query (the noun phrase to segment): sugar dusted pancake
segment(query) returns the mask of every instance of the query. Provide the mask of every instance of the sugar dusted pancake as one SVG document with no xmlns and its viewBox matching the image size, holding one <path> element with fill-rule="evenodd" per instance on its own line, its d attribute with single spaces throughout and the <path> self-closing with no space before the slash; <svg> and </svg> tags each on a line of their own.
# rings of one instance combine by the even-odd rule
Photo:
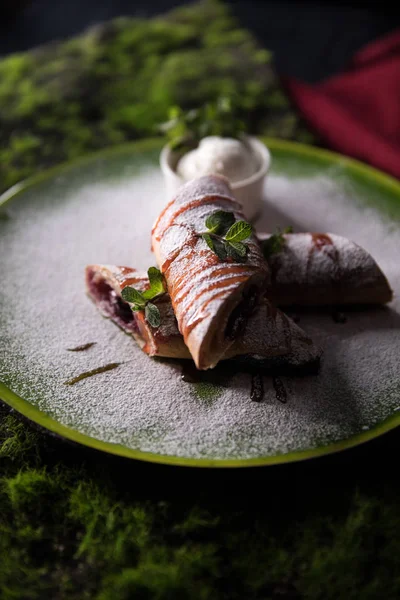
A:
<svg viewBox="0 0 400 600">
<path fill-rule="evenodd" d="M 161 325 L 157 328 L 151 327 L 145 319 L 143 311 L 132 312 L 130 305 L 122 299 L 121 293 L 124 288 L 129 286 L 141 291 L 148 289 L 149 283 L 146 273 L 141 273 L 131 268 L 105 265 L 91 265 L 86 268 L 86 284 L 88 293 L 102 314 L 120 326 L 123 330 L 132 335 L 142 350 L 150 356 L 170 357 L 183 359 L 192 357 L 179 331 L 170 299 L 167 293 L 154 301 L 161 312 Z M 288 365 L 299 367 L 318 362 L 320 355 L 320 351 L 302 329 L 281 311 L 272 309 L 269 303 L 262 301 L 248 321 L 244 331 L 229 348 L 224 359 L 242 356 L 252 356 L 259 364 L 274 357 L 281 357 Z"/>
<path fill-rule="evenodd" d="M 341 236 L 330 233 L 295 233 L 283 235 L 284 241 L 280 250 L 268 257 L 271 276 L 267 294 L 277 306 L 295 305 L 308 307 L 340 305 L 364 305 L 384 304 L 392 300 L 392 291 L 385 276 L 371 255 L 357 244 Z M 260 241 L 270 238 L 269 234 L 259 234 Z"/>
<path fill-rule="evenodd" d="M 150 356 L 176 357 L 183 358 L 191 358 L 189 350 L 185 345 L 179 332 L 170 300 L 167 294 L 153 301 L 160 311 L 161 319 L 161 325 L 157 328 L 152 328 L 145 318 L 144 311 L 132 312 L 130 305 L 122 299 L 121 294 L 122 290 L 127 287 L 132 287 L 142 292 L 150 287 L 147 273 L 137 271 L 129 267 L 102 265 L 91 265 L 86 268 L 86 287 L 89 295 L 103 315 L 109 318 L 126 332 L 132 335 L 142 350 Z"/>
<path fill-rule="evenodd" d="M 237 337 L 243 330 L 249 317 L 253 313 L 263 294 L 269 277 L 268 267 L 263 257 L 257 238 L 253 234 L 246 242 L 249 250 L 245 261 L 221 260 L 208 246 L 200 234 L 206 230 L 205 221 L 210 214 L 219 210 L 232 212 L 237 220 L 245 220 L 239 203 L 235 200 L 227 180 L 218 176 L 205 176 L 189 182 L 181 188 L 174 199 L 166 206 L 157 219 L 152 232 L 152 246 L 160 269 L 165 277 L 179 329 L 198 369 L 212 368 L 225 356 Z"/>
</svg>

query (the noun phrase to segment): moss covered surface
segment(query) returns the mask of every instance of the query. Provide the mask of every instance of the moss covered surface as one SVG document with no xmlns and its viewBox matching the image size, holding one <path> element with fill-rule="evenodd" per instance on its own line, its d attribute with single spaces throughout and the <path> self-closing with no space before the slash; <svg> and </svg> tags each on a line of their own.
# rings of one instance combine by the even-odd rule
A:
<svg viewBox="0 0 400 600">
<path fill-rule="evenodd" d="M 138 463 L 105 455 L 74 445 L 40 432 L 2 408 L 0 431 L 0 587 L 2 600 L 53 598 L 113 600 L 150 599 L 171 600 L 182 599 L 239 600 L 264 599 L 397 599 L 400 593 L 400 534 L 399 481 L 386 460 L 399 454 L 399 437 L 396 431 L 357 449 L 315 461 L 265 469 L 222 471 L 196 470 Z"/>
<path fill-rule="evenodd" d="M 0 191 L 41 169 L 103 147 L 154 134 L 157 124 L 166 119 L 169 106 L 175 104 L 188 108 L 214 100 L 221 94 L 229 95 L 237 101 L 249 131 L 287 138 L 307 140 L 313 139 L 292 110 L 272 66 L 270 53 L 258 46 L 248 31 L 239 28 L 223 4 L 213 0 L 204 0 L 198 4 L 178 9 L 161 17 L 148 20 L 132 18 L 119 18 L 65 42 L 52 44 L 28 53 L 12 55 L 0 61 Z"/>
</svg>

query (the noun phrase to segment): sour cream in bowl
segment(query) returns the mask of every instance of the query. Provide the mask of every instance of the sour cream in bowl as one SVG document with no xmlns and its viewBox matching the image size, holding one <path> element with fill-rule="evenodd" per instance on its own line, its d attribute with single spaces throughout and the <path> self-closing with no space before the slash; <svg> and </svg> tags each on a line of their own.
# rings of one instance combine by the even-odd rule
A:
<svg viewBox="0 0 400 600">
<path fill-rule="evenodd" d="M 168 145 L 163 148 L 160 157 L 160 165 L 165 179 L 168 197 L 172 198 L 181 185 L 190 180 L 208 174 L 217 174 L 224 175 L 229 181 L 236 197 L 243 207 L 244 213 L 248 220 L 254 220 L 260 212 L 262 201 L 264 184 L 270 165 L 271 158 L 267 147 L 255 137 L 249 136 L 243 136 L 239 139 L 216 136 L 209 136 L 201 139 L 197 147 L 182 155 L 172 150 Z"/>
</svg>

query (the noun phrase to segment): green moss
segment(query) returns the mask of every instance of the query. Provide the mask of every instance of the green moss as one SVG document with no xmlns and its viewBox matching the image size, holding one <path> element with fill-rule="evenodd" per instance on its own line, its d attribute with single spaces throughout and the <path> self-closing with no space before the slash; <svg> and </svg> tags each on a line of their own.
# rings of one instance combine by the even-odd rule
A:
<svg viewBox="0 0 400 600">
<path fill-rule="evenodd" d="M 306 598 L 312 600 L 397 598 L 400 591 L 398 567 L 400 519 L 398 504 L 398 485 L 386 487 L 379 481 L 362 492 L 355 491 L 354 483 L 341 480 L 340 489 L 324 475 L 325 465 L 315 469 L 315 478 L 304 477 L 305 467 L 296 471 L 300 475 L 297 486 L 293 470 L 288 482 L 269 469 L 243 479 L 237 471 L 231 479 L 222 473 L 215 478 L 180 470 L 159 471 L 149 465 L 143 468 L 127 462 L 110 462 L 100 455 L 86 463 L 84 449 L 77 452 L 73 461 L 68 464 L 70 447 L 29 432 L 28 426 L 9 416 L 0 423 L 2 470 L 0 485 L 0 586 L 4 600 L 53 598 L 113 600 L 136 598 L 167 600 L 198 598 L 202 600 L 244 600 Z M 148 493 L 152 481 L 160 484 L 155 493 Z M 173 497 L 161 502 L 157 499 L 172 491 Z M 63 463 L 56 457 L 61 447 Z M 121 478 L 116 472 L 116 464 L 121 466 Z M 269 483 L 264 490 L 261 481 Z"/>
<path fill-rule="evenodd" d="M 210 574 L 218 570 L 215 548 L 205 545 L 201 547 L 191 545 L 182 547 L 171 551 L 161 547 L 156 548 L 149 552 L 138 565 L 136 569 L 126 569 L 106 582 L 105 587 L 98 596 L 99 600 L 112 600 L 116 593 L 118 598 L 129 600 L 133 595 L 138 598 L 161 600 L 188 600 L 195 598 L 206 600 L 215 598 L 215 590 L 210 581 Z"/>
<path fill-rule="evenodd" d="M 14 463 L 18 465 L 24 464 L 28 462 L 35 464 L 39 461 L 38 448 L 38 436 L 33 432 L 31 428 L 25 426 L 21 421 L 10 415 L 5 411 L 0 411 L 0 459 L 3 464 L 7 462 Z"/>
<path fill-rule="evenodd" d="M 136 557 L 139 549 L 145 547 L 148 542 L 151 519 L 143 506 L 129 506 L 119 505 L 116 500 L 104 490 L 89 482 L 81 482 L 71 491 L 69 504 L 70 508 L 70 518 L 81 532 L 80 540 L 76 552 L 77 557 L 85 555 L 89 561 L 107 565 L 114 564 L 114 566 L 123 565 L 126 556 Z"/>
<path fill-rule="evenodd" d="M 28 510 L 32 506 L 32 502 L 41 498 L 45 501 L 46 497 L 50 497 L 56 490 L 56 482 L 53 476 L 49 476 L 44 469 L 21 472 L 19 472 L 13 477 L 8 478 L 4 480 L 5 493 L 8 498 L 11 508 L 16 511 L 23 510 Z"/>
</svg>

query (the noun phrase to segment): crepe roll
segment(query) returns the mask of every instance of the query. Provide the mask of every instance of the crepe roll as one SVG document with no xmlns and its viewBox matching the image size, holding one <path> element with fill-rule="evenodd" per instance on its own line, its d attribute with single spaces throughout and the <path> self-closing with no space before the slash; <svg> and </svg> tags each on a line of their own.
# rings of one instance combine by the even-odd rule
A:
<svg viewBox="0 0 400 600">
<path fill-rule="evenodd" d="M 341 236 L 330 233 L 284 233 L 281 249 L 267 257 L 271 274 L 270 282 L 267 287 L 267 296 L 273 300 L 276 305 L 282 307 L 294 305 L 306 307 L 352 305 L 371 305 L 384 304 L 392 300 L 393 293 L 385 276 L 376 262 L 368 252 L 355 243 Z M 269 238 L 268 234 L 259 234 L 260 242 Z"/>
<path fill-rule="evenodd" d="M 221 360 L 243 331 L 249 318 L 257 306 L 267 284 L 269 272 L 256 237 L 252 234 L 246 241 L 248 252 L 245 260 L 239 261 L 232 258 L 221 259 L 207 244 L 201 235 L 207 231 L 205 221 L 214 211 L 232 212 L 236 221 L 245 220 L 240 203 L 235 200 L 227 180 L 222 177 L 211 175 L 193 180 L 181 187 L 176 196 L 161 212 L 152 230 L 152 245 L 158 265 L 165 278 L 179 329 L 198 369 L 212 368 Z"/>
<path fill-rule="evenodd" d="M 141 292 L 147 290 L 150 286 L 147 274 L 125 266 L 97 265 L 89 265 L 86 269 L 86 288 L 89 295 L 103 316 L 109 318 L 127 333 L 132 335 L 142 350 L 150 356 L 157 356 L 183 358 L 190 358 L 190 352 L 184 343 L 177 327 L 175 317 L 168 294 L 161 296 L 153 301 L 157 306 L 160 312 L 161 324 L 158 328 L 154 328 L 146 321 L 144 311 L 133 312 L 130 305 L 122 299 L 121 294 L 122 290 L 129 286 Z"/>
<path fill-rule="evenodd" d="M 146 320 L 143 311 L 132 312 L 131 305 L 122 299 L 121 292 L 125 287 L 130 286 L 142 292 L 149 288 L 149 281 L 146 273 L 142 273 L 128 267 L 104 265 L 89 265 L 86 269 L 86 285 L 88 294 L 103 315 L 110 319 L 135 339 L 141 349 L 150 356 L 184 359 L 190 359 L 191 355 L 180 333 L 168 293 L 153 300 L 161 313 L 161 325 L 157 328 L 151 327 Z M 265 360 L 278 357 L 288 365 L 302 366 L 319 361 L 320 351 L 302 329 L 283 313 L 273 308 L 269 302 L 262 300 L 247 322 L 244 331 L 227 350 L 224 359 L 249 356 L 258 364 L 264 364 Z"/>
</svg>

